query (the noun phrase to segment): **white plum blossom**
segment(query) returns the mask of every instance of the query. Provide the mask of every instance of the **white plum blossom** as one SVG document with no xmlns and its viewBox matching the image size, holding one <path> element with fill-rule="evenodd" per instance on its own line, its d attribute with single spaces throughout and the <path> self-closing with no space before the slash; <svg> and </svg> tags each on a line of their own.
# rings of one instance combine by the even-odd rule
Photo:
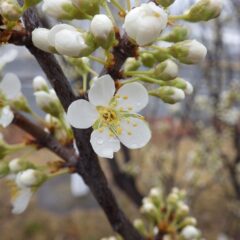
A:
<svg viewBox="0 0 240 240">
<path fill-rule="evenodd" d="M 13 100 L 21 96 L 21 83 L 19 79 L 15 74 L 11 73 L 7 73 L 4 77 L 0 83 L 0 125 L 4 127 L 6 127 L 10 125 L 13 120 L 14 116 L 14 115 L 9 105 L 9 101 Z"/>
<path fill-rule="evenodd" d="M 168 19 L 168 16 L 164 9 L 152 2 L 148 3 L 144 3 L 128 12 L 128 13 L 125 18 L 124 27 L 128 36 L 135 41 L 138 45 L 142 46 L 147 45 L 153 42 L 159 37 L 161 32 L 166 28 Z"/>
<path fill-rule="evenodd" d="M 144 86 L 139 83 L 131 83 L 124 85 L 114 94 L 116 89 L 113 79 L 108 75 L 104 75 L 98 79 L 88 92 L 89 102 L 81 99 L 75 101 L 68 107 L 67 118 L 70 124 L 75 128 L 86 129 L 93 126 L 94 130 L 91 135 L 91 143 L 95 152 L 101 157 L 113 158 L 113 153 L 119 151 L 120 147 L 120 142 L 127 147 L 133 149 L 141 148 L 147 144 L 152 136 L 149 128 L 142 116 L 136 113 L 143 109 L 148 104 L 148 93 Z"/>
</svg>

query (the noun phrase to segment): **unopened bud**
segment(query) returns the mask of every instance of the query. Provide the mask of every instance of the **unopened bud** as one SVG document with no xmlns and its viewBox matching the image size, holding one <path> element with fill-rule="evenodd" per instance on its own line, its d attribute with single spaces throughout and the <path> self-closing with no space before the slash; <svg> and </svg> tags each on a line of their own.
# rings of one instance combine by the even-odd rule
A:
<svg viewBox="0 0 240 240">
<path fill-rule="evenodd" d="M 178 65 L 173 61 L 169 59 L 161 63 L 156 66 L 154 72 L 155 77 L 157 77 L 159 79 L 166 81 L 171 80 L 177 77 L 178 73 Z"/>
<path fill-rule="evenodd" d="M 75 18 L 78 18 L 78 9 L 73 5 L 71 0 L 43 0 L 42 11 L 47 14 L 48 14 L 53 17 L 58 19 L 71 20 Z"/>
<path fill-rule="evenodd" d="M 44 91 L 48 92 L 49 90 L 48 84 L 47 83 L 45 79 L 46 78 L 44 78 L 41 76 L 36 76 L 33 80 L 33 87 L 34 91 Z"/>
<path fill-rule="evenodd" d="M 142 53 L 141 56 L 141 60 L 144 66 L 149 67 L 151 68 L 157 61 L 157 60 L 154 55 L 155 54 L 149 53 Z"/>
<path fill-rule="evenodd" d="M 198 229 L 193 226 L 186 226 L 181 232 L 181 236 L 183 236 L 185 240 L 191 240 L 195 239 L 200 236 L 200 233 Z"/>
<path fill-rule="evenodd" d="M 43 28 L 36 28 L 32 33 L 32 41 L 34 46 L 42 50 L 43 51 L 51 53 L 56 53 L 56 51 L 54 47 L 49 43 L 48 39 L 50 30 Z"/>
<path fill-rule="evenodd" d="M 161 198 L 162 197 L 162 193 L 161 189 L 156 187 L 157 188 L 152 188 L 150 191 L 149 196 L 152 197 L 157 198 Z"/>
<path fill-rule="evenodd" d="M 36 98 L 37 105 L 45 112 L 50 114 L 55 117 L 59 117 L 62 113 L 62 109 L 58 99 L 57 99 L 56 95 L 50 92 L 49 93 L 42 91 L 38 91 L 34 93 L 34 94 Z"/>
<path fill-rule="evenodd" d="M 135 228 L 139 231 L 139 233 L 143 235 L 143 237 L 146 233 L 146 229 L 144 223 L 141 219 L 137 219 L 133 221 L 135 222 L 133 223 Z"/>
<path fill-rule="evenodd" d="M 195 40 L 185 40 L 187 41 L 180 42 L 170 47 L 170 51 L 172 55 L 173 56 L 181 62 L 187 64 L 196 64 L 202 61 L 206 57 L 207 51 L 206 47 L 202 44 L 199 42 Z"/>
<path fill-rule="evenodd" d="M 150 95 L 160 98 L 163 101 L 170 104 L 174 104 L 181 101 L 185 98 L 185 95 L 183 91 L 182 90 L 175 87 L 168 86 L 164 86 L 157 89 L 155 89 L 149 92 Z"/>
<path fill-rule="evenodd" d="M 83 19 L 86 18 L 87 15 L 93 16 L 99 13 L 100 6 L 101 2 L 100 0 L 90 0 L 92 1 L 86 0 L 72 0 L 72 2 L 78 9 L 80 13 L 78 14 L 81 14 Z"/>
<path fill-rule="evenodd" d="M 164 7 L 168 7 L 174 3 L 176 1 L 174 0 L 156 0 L 155 2 L 158 4 L 162 5 Z"/>
<path fill-rule="evenodd" d="M 174 42 L 174 43 L 183 41 L 187 39 L 188 35 L 188 29 L 184 27 L 180 26 L 175 26 L 177 27 L 174 27 L 170 33 L 165 36 L 161 37 L 161 40 L 169 42 Z"/>
<path fill-rule="evenodd" d="M 36 187 L 40 185 L 46 180 L 47 176 L 41 171 L 33 169 L 28 169 L 19 173 L 18 174 L 16 180 L 18 186 L 21 187 Z"/>
<path fill-rule="evenodd" d="M 90 29 L 98 45 L 105 49 L 109 49 L 112 45 L 114 41 L 115 37 L 114 28 L 113 24 L 110 18 L 107 16 L 103 14 L 97 14 L 99 15 L 95 15 L 91 22 Z"/>
<path fill-rule="evenodd" d="M 184 20 L 186 20 L 192 22 L 204 21 L 208 21 L 217 17 L 220 15 L 223 6 L 222 1 L 223 0 L 200 0 L 190 8 L 184 15 Z"/>
<path fill-rule="evenodd" d="M 12 173 L 16 173 L 21 171 L 25 169 L 26 167 L 26 162 L 25 162 L 21 159 L 19 158 L 18 158 L 11 160 L 9 163 L 9 168 Z"/>
<path fill-rule="evenodd" d="M 176 79 L 169 81 L 168 84 L 169 85 L 183 90 L 186 95 L 191 95 L 193 92 L 193 88 L 192 84 L 185 80 L 181 78 L 176 78 Z"/>
<path fill-rule="evenodd" d="M 5 18 L 10 21 L 17 21 L 20 17 L 22 12 L 20 7 L 17 1 L 15 0 L 1 0 L 0 3 L 0 15 L 1 15 Z"/>
<path fill-rule="evenodd" d="M 186 217 L 181 224 L 182 227 L 186 227 L 185 226 L 191 225 L 195 226 L 197 224 L 197 220 L 195 218 L 191 217 Z"/>
<path fill-rule="evenodd" d="M 128 57 L 124 64 L 124 72 L 133 71 L 137 70 L 140 66 L 141 65 L 139 61 L 137 60 L 135 59 L 137 58 L 130 57 L 129 59 Z"/>
</svg>

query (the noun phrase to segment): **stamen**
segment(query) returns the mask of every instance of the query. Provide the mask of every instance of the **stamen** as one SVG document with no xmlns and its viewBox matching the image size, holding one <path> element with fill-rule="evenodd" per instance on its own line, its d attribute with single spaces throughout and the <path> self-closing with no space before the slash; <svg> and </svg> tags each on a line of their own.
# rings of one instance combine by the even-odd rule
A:
<svg viewBox="0 0 240 240">
<path fill-rule="evenodd" d="M 128 96 L 124 96 L 123 99 L 126 100 L 128 99 Z"/>
</svg>

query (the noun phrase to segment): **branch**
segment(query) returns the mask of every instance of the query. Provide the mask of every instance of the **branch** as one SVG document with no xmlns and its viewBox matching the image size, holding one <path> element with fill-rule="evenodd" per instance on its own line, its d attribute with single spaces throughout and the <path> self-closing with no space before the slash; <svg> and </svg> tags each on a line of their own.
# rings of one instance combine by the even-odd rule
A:
<svg viewBox="0 0 240 240">
<path fill-rule="evenodd" d="M 70 149 L 66 148 L 63 146 L 54 138 L 40 127 L 25 117 L 25 116 L 18 112 L 14 112 L 14 118 L 13 123 L 35 138 L 38 144 L 49 149 L 60 157 L 65 161 L 71 165 L 75 165 L 78 160 L 78 156 L 72 151 Z"/>
<path fill-rule="evenodd" d="M 90 144 L 90 139 L 91 129 L 85 130 L 81 130 L 73 129 L 81 160 L 77 162 L 77 171 L 83 178 L 107 216 L 110 223 L 115 231 L 122 235 L 125 240 L 139 240 L 143 239 L 142 237 L 127 218 L 119 207 L 113 194 L 109 187 L 105 176 L 101 168 L 96 155 L 93 150 Z M 68 81 L 53 55 L 44 52 L 36 48 L 31 44 L 25 45 L 33 55 L 35 57 L 46 74 L 51 84 L 55 90 L 65 110 L 67 110 L 68 106 L 76 99 Z M 26 29 L 30 32 L 41 24 L 34 8 L 30 8 L 25 13 L 23 17 Z"/>
</svg>

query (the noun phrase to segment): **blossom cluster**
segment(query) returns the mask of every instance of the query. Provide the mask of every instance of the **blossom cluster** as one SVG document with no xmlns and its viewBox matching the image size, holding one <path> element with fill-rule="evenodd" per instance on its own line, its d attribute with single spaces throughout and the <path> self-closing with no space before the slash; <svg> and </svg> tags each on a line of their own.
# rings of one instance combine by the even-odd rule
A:
<svg viewBox="0 0 240 240">
<path fill-rule="evenodd" d="M 197 222 L 195 218 L 191 217 L 189 213 L 189 208 L 185 202 L 186 195 L 184 191 L 177 188 L 173 188 L 171 192 L 165 197 L 163 193 L 160 188 L 152 188 L 150 191 L 148 196 L 143 199 L 142 206 L 140 210 L 143 216 L 147 221 L 141 218 L 135 220 L 134 223 L 135 228 L 147 239 L 157 239 L 160 235 L 162 239 L 167 240 L 179 239 L 186 240 L 198 240 L 202 239 L 200 230 L 196 226 Z M 108 238 L 102 238 L 102 240 L 113 240 L 122 239 L 119 237 L 112 237 Z"/>
<path fill-rule="evenodd" d="M 190 82 L 179 77 L 179 63 L 193 65 L 203 61 L 207 53 L 206 47 L 195 39 L 188 39 L 188 29 L 181 24 L 185 21 L 191 22 L 208 21 L 220 15 L 222 5 L 219 0 L 200 0 L 180 16 L 172 16 L 167 9 L 176 1 L 172 0 L 159 0 L 135 4 L 129 1 L 127 9 L 116 0 L 33 0 L 25 0 L 22 7 L 16 0 L 0 0 L 1 30 L 11 32 L 19 24 L 23 27 L 21 16 L 28 8 L 37 5 L 46 18 L 54 18 L 54 24 L 48 28 L 38 27 L 26 35 L 31 37 L 30 44 L 43 52 L 57 54 L 59 58 L 75 71 L 80 84 L 75 90 L 79 98 L 70 104 L 66 114 L 54 90 L 49 87 L 45 79 L 41 76 L 34 77 L 33 87 L 37 105 L 45 114 L 44 120 L 32 111 L 26 99 L 21 93 L 21 86 L 20 81 L 16 75 L 11 73 L 5 75 L 0 84 L 0 123 L 2 127 L 7 127 L 14 121 L 14 112 L 19 111 L 29 114 L 43 127 L 45 131 L 53 136 L 63 145 L 72 146 L 74 141 L 72 128 L 86 129 L 93 128 L 90 140 L 93 149 L 98 156 L 106 158 L 113 158 L 114 154 L 120 150 L 121 144 L 131 149 L 143 148 L 151 140 L 151 132 L 147 122 L 139 112 L 147 106 L 149 101 L 149 96 L 156 97 L 168 104 L 174 104 L 181 101 L 193 92 L 193 87 Z M 1 161 L 1 173 L 3 177 L 12 181 L 18 190 L 14 201 L 21 204 L 19 209 L 15 204 L 14 212 L 22 212 L 26 207 L 32 193 L 52 175 L 45 171 L 20 159 L 13 162 Z M 112 13 L 112 8 L 116 8 L 119 13 L 120 23 Z M 145 211 L 151 205 L 143 205 L 143 212 L 150 214 Z M 120 64 L 116 52 L 124 59 Z M 167 47 L 163 47 L 161 43 L 168 43 Z M 97 71 L 102 64 L 103 71 Z M 174 204 L 174 211 L 179 209 Z M 161 209 L 156 209 L 158 215 Z M 11 165 L 17 167 L 12 170 Z M 81 26 L 87 22 L 87 26 Z M 117 74 L 112 73 L 117 70 Z M 153 218 L 159 216 L 149 216 Z"/>
</svg>

